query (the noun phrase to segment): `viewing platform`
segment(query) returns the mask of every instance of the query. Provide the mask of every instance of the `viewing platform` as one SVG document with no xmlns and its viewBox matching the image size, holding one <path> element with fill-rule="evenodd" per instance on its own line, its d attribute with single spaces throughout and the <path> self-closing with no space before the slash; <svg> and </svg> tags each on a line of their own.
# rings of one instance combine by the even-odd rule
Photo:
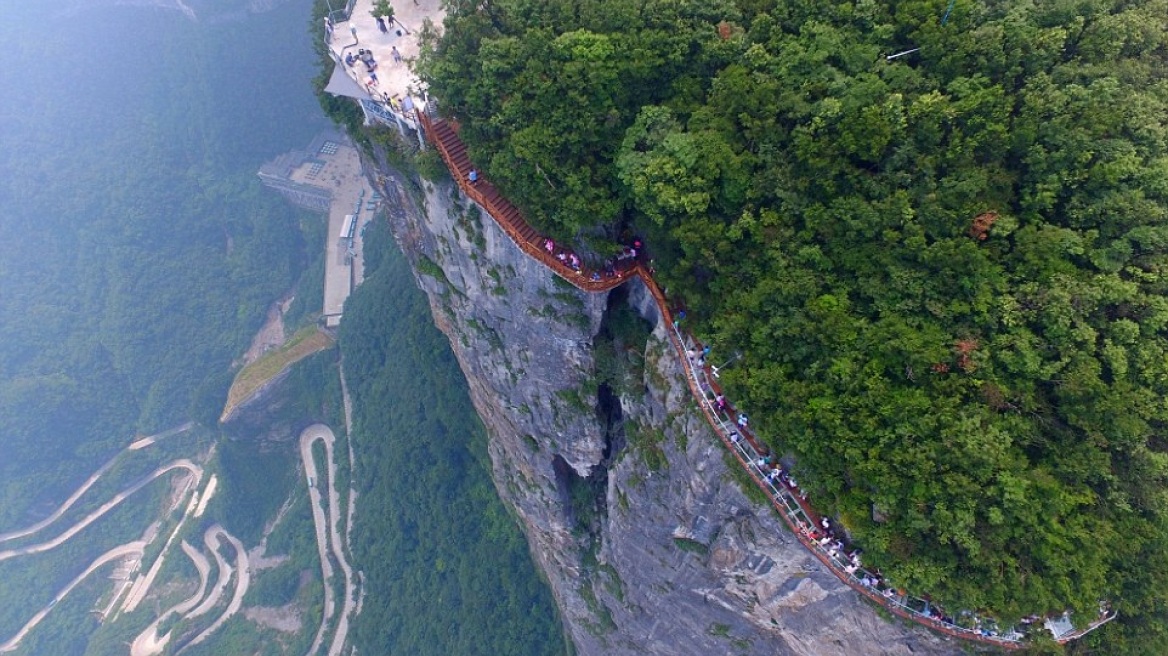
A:
<svg viewBox="0 0 1168 656">
<path fill-rule="evenodd" d="M 445 15 L 441 0 L 399 0 L 392 2 L 394 17 L 392 21 L 383 21 L 384 31 L 373 13 L 373 0 L 350 0 L 344 8 L 334 10 L 321 26 L 326 46 L 337 65 L 325 91 L 334 95 L 352 98 L 358 102 L 364 114 L 366 124 L 378 123 L 399 129 L 404 134 L 410 130 L 415 131 L 420 144 L 422 137 L 413 112 L 425 109 L 426 97 L 421 83 L 414 75 L 409 65 L 419 54 L 418 35 L 427 19 L 440 26 Z"/>
</svg>

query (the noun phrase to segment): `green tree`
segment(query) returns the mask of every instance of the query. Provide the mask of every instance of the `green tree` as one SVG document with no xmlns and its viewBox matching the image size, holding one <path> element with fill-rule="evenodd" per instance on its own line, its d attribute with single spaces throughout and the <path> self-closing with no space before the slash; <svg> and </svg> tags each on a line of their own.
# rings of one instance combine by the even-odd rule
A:
<svg viewBox="0 0 1168 656">
<path fill-rule="evenodd" d="M 1168 304 L 1165 300 L 1168 248 L 1168 2 L 1112 0 L 958 3 L 943 25 L 947 1 L 902 2 L 587 3 L 499 1 L 483 12 L 452 6 L 444 34 L 421 59 L 430 87 L 461 124 L 472 153 L 539 227 L 569 236 L 616 222 L 647 234 L 661 283 L 686 302 L 700 334 L 720 349 L 745 353 L 722 381 L 776 448 L 795 457 L 797 472 L 823 510 L 836 514 L 888 578 L 954 608 L 990 609 L 1006 618 L 1073 609 L 1079 622 L 1094 617 L 1102 598 L 1121 611 L 1121 623 L 1098 638 L 1137 654 L 1138 635 L 1162 652 L 1168 570 L 1157 565 L 1168 536 L 1168 405 Z M 885 54 L 920 48 L 892 61 Z"/>
</svg>

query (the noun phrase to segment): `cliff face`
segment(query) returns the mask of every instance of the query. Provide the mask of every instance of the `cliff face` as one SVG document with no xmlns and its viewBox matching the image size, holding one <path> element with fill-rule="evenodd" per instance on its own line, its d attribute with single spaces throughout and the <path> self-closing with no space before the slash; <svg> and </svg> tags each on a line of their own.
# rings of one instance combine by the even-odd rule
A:
<svg viewBox="0 0 1168 656">
<path fill-rule="evenodd" d="M 489 432 L 493 476 L 499 493 L 517 513 L 580 654 L 948 654 L 961 652 L 961 645 L 905 623 L 887 620 L 840 582 L 799 545 L 770 507 L 749 501 L 731 475 L 729 455 L 693 405 L 681 369 L 648 291 L 636 280 L 609 294 L 584 294 L 524 255 L 488 217 L 460 196 L 452 184 L 423 184 L 424 194 L 383 166 L 382 185 L 397 242 L 413 263 L 418 282 L 428 295 L 436 324 L 448 336 L 469 383 L 473 400 Z M 598 384 L 598 345 L 605 322 L 630 307 L 648 322 L 652 331 L 637 344 L 620 344 L 636 378 L 627 385 Z"/>
</svg>

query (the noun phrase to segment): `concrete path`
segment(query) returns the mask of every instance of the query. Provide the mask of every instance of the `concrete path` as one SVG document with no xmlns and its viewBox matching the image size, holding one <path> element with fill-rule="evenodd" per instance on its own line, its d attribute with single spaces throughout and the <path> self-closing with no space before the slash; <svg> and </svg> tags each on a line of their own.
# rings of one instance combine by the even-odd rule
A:
<svg viewBox="0 0 1168 656">
<path fill-rule="evenodd" d="M 20 548 L 0 552 L 0 562 L 14 557 L 47 551 L 60 545 L 91 524 L 142 488 L 168 472 L 178 469 L 184 469 L 197 479 L 202 473 L 203 469 L 188 459 L 179 459 L 159 468 L 142 480 L 116 495 L 100 507 L 72 526 L 54 539 L 41 543 Z"/>
<path fill-rule="evenodd" d="M 103 475 L 115 464 L 121 454 L 120 452 L 104 464 L 76 489 L 71 496 L 50 515 L 42 520 L 30 526 L 0 535 L 0 543 L 36 533 L 57 520 Z"/>
<path fill-rule="evenodd" d="M 356 466 L 352 435 L 352 401 L 349 393 L 345 376 L 343 359 L 338 368 L 341 386 L 344 413 L 346 441 L 348 447 L 350 484 L 347 506 L 347 517 L 345 534 L 346 548 L 351 552 L 351 536 L 354 519 L 357 495 L 356 486 Z"/>
<path fill-rule="evenodd" d="M 127 450 L 137 450 L 153 444 L 159 440 L 188 431 L 195 426 L 194 422 L 187 422 L 179 426 L 153 435 L 140 438 L 131 444 Z"/>
<path fill-rule="evenodd" d="M 142 556 L 147 543 L 143 541 L 135 541 L 114 548 L 99 557 L 85 570 L 59 591 L 50 603 L 36 614 L 11 638 L 0 646 L 0 652 L 7 652 L 15 650 L 23 638 L 38 624 L 43 620 L 56 604 L 66 597 L 78 584 L 100 567 L 112 561 L 129 556 Z"/>
<path fill-rule="evenodd" d="M 320 627 L 308 653 L 315 654 L 323 642 L 323 638 L 332 617 L 337 610 L 331 587 L 332 571 L 330 557 L 335 558 L 342 572 L 344 589 L 344 599 L 333 640 L 329 648 L 329 656 L 339 656 L 347 636 L 349 620 L 356 603 L 353 587 L 353 572 L 347 560 L 339 529 L 340 503 L 336 487 L 337 469 L 334 453 L 335 435 L 327 425 L 315 424 L 305 429 L 300 436 L 300 448 L 310 495 L 319 553 L 321 560 L 325 594 L 325 606 Z M 320 489 L 324 484 L 319 477 L 312 453 L 312 445 L 319 440 L 324 442 L 328 472 L 328 496 L 327 513 L 322 502 Z"/>
<path fill-rule="evenodd" d="M 180 653 L 200 643 L 210 636 L 239 611 L 250 584 L 250 566 L 248 553 L 239 540 L 224 530 L 221 525 L 215 524 L 207 530 L 203 538 L 208 547 L 217 557 L 218 561 L 223 562 L 219 554 L 220 538 L 224 539 L 231 544 L 236 553 L 236 571 L 238 571 L 234 593 L 226 609 L 209 627 L 205 629 L 176 653 Z M 218 592 L 208 599 L 213 607 L 218 601 L 223 587 L 218 587 Z M 225 581 L 230 575 L 229 567 L 220 580 Z"/>
<path fill-rule="evenodd" d="M 129 445 L 127 449 L 117 454 L 104 464 L 76 489 L 51 515 L 40 521 L 27 527 L 6 533 L 0 534 L 0 542 L 6 541 L 34 534 L 57 520 L 103 475 L 111 468 L 125 451 L 138 450 L 155 443 L 157 440 L 186 431 L 194 426 L 193 422 L 188 422 L 182 425 L 154 435 L 141 438 Z"/>
<path fill-rule="evenodd" d="M 202 477 L 201 468 L 195 475 L 193 481 L 187 484 L 197 491 L 191 495 L 183 515 L 177 523 L 148 572 L 136 580 L 128 595 L 123 607 L 124 612 L 132 612 L 145 596 L 161 569 L 171 545 L 188 519 L 201 505 L 197 489 Z M 212 494 L 214 487 L 214 476 L 207 487 Z M 179 499 L 186 493 L 185 489 Z"/>
<path fill-rule="evenodd" d="M 204 533 L 204 541 L 216 563 L 217 579 L 210 592 L 197 607 L 187 613 L 183 619 L 193 619 L 203 615 L 212 610 L 221 598 L 224 591 L 234 573 L 234 569 L 223 556 L 218 549 L 211 546 L 217 547 L 219 543 L 217 539 L 212 543 L 211 529 Z"/>
<path fill-rule="evenodd" d="M 355 147 L 341 144 L 329 161 L 329 166 L 321 174 L 320 184 L 327 185 L 332 195 L 329 211 L 325 248 L 326 252 L 324 296 L 322 312 L 326 318 L 326 326 L 333 327 L 338 323 L 345 303 L 355 286 L 353 263 L 363 257 L 361 250 L 362 240 L 355 234 L 360 231 L 360 226 L 371 214 L 364 206 L 372 197 L 373 190 L 363 172 L 359 154 Z M 356 212 L 358 216 L 351 254 L 347 240 L 340 239 L 347 222 L 346 217 Z"/>
<path fill-rule="evenodd" d="M 210 564 L 207 558 L 197 549 L 184 540 L 181 544 L 182 549 L 192 561 L 199 573 L 200 579 L 198 589 L 193 595 L 165 611 L 141 633 L 136 637 L 130 648 L 130 656 L 151 656 L 162 652 L 172 636 L 173 631 L 169 631 L 160 638 L 157 633 L 159 626 L 172 615 L 181 615 L 188 612 L 202 600 L 205 594 L 210 572 Z"/>
</svg>

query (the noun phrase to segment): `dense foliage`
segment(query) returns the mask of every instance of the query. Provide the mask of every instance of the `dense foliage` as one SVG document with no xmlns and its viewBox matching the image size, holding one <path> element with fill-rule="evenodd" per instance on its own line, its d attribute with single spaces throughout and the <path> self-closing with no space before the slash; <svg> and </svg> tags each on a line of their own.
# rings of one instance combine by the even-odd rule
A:
<svg viewBox="0 0 1168 656">
<path fill-rule="evenodd" d="M 445 34 L 422 61 L 432 91 L 463 124 L 463 135 L 481 165 L 541 227 L 569 234 L 603 221 L 634 223 L 651 236 L 663 284 L 686 300 L 718 350 L 745 354 L 722 378 L 768 439 L 795 457 L 821 508 L 836 514 L 890 579 L 961 608 L 989 608 L 1008 617 L 1073 608 L 1087 619 L 1109 598 L 1129 625 L 1150 621 L 1157 631 L 1168 587 L 1168 441 L 1168 300 L 1164 297 L 1168 259 L 1168 2 L 1112 0 L 969 1 L 913 0 L 900 2 L 495 0 L 454 2 Z"/>
<path fill-rule="evenodd" d="M 472 406 L 466 384 L 444 336 L 428 320 L 429 307 L 424 296 L 414 285 L 408 264 L 395 249 L 386 223 L 378 222 L 366 229 L 366 280 L 347 302 L 340 343 L 348 383 L 353 396 L 358 514 L 353 533 L 354 567 L 364 571 L 369 594 L 350 634 L 361 653 L 426 655 L 489 654 L 523 656 L 566 653 L 550 590 L 537 575 L 523 535 L 499 499 L 489 477 L 485 431 Z"/>
</svg>

